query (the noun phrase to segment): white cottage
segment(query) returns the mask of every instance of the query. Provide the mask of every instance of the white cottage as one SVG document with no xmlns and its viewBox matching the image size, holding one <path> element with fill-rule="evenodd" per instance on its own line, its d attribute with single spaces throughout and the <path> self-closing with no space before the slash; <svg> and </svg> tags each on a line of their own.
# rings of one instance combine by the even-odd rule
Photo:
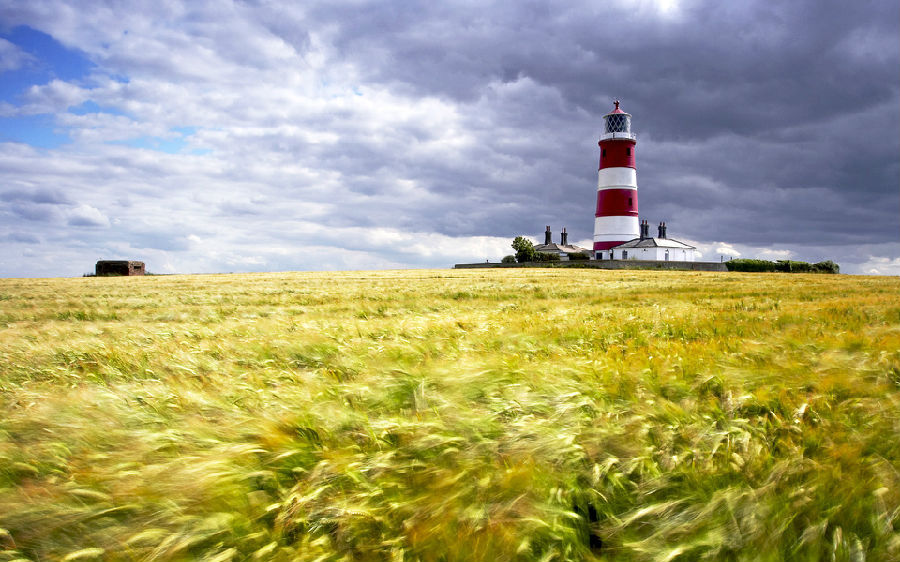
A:
<svg viewBox="0 0 900 562">
<path fill-rule="evenodd" d="M 666 223 L 660 223 L 658 232 L 659 236 L 655 238 L 649 237 L 649 223 L 643 220 L 640 224 L 640 232 L 641 236 L 607 250 L 595 252 L 596 259 L 664 261 L 670 261 L 691 262 L 695 261 L 695 247 L 676 240 L 667 238 L 666 233 Z"/>
</svg>

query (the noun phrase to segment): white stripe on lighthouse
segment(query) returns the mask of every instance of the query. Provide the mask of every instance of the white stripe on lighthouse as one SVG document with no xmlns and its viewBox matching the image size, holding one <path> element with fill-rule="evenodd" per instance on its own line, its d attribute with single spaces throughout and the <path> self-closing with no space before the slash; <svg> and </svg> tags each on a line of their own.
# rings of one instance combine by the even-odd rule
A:
<svg viewBox="0 0 900 562">
<path fill-rule="evenodd" d="M 611 241 L 626 241 L 639 237 L 639 230 L 638 217 L 626 216 L 602 216 L 600 217 L 595 217 L 594 238 L 594 242 Z"/>
<path fill-rule="evenodd" d="M 612 167 L 599 170 L 598 179 L 598 189 L 617 188 L 637 188 L 636 177 L 636 169 L 627 167 Z"/>
</svg>

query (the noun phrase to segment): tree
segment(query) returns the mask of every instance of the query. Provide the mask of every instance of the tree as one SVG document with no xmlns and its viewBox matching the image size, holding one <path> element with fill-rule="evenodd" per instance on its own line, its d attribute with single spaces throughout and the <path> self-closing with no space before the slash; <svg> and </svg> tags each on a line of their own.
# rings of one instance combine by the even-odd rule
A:
<svg viewBox="0 0 900 562">
<path fill-rule="evenodd" d="M 502 258 L 501 263 L 516 263 L 516 259 L 515 256 L 511 255 L 507 255 Z"/>
<path fill-rule="evenodd" d="M 535 250 L 532 242 L 522 236 L 517 236 L 513 241 L 511 245 L 516 252 L 515 256 L 517 261 L 520 263 L 533 261 L 535 256 Z"/>
</svg>

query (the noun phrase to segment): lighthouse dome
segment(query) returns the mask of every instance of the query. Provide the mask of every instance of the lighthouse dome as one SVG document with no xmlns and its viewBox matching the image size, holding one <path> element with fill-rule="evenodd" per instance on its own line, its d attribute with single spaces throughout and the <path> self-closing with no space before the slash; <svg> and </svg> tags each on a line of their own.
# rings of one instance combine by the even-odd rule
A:
<svg viewBox="0 0 900 562">
<path fill-rule="evenodd" d="M 620 101 L 616 100 L 614 110 L 604 116 L 604 130 L 600 140 L 615 139 L 627 139 L 634 140 L 635 136 L 631 131 L 631 115 L 623 111 L 619 108 Z"/>
</svg>

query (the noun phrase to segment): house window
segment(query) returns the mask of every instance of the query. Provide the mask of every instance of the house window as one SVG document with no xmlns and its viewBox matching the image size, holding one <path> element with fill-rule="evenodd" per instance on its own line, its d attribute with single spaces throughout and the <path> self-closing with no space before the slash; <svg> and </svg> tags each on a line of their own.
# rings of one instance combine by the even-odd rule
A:
<svg viewBox="0 0 900 562">
<path fill-rule="evenodd" d="M 667 249 L 665 252 L 665 261 L 669 261 L 669 252 Z"/>
<path fill-rule="evenodd" d="M 627 250 L 623 250 L 622 255 L 622 260 L 627 259 L 628 255 Z"/>
</svg>

